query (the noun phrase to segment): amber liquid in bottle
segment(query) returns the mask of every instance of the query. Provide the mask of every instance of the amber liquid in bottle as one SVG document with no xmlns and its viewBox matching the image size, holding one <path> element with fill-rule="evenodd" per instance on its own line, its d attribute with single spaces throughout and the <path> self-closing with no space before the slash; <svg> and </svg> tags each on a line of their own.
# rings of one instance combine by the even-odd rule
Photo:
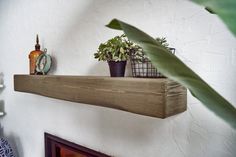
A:
<svg viewBox="0 0 236 157">
<path fill-rule="evenodd" d="M 36 64 L 37 58 L 44 52 L 40 50 L 39 39 L 38 40 L 38 36 L 37 34 L 36 41 L 35 50 L 30 52 L 29 57 L 29 62 L 30 66 L 29 64 L 30 70 L 30 75 L 34 75 L 37 74 L 36 69 Z"/>
</svg>

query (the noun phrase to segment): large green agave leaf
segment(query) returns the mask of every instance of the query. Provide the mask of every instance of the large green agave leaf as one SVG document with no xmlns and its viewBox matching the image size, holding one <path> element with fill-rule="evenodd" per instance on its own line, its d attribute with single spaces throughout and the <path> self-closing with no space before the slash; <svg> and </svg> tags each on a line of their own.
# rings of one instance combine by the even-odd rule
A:
<svg viewBox="0 0 236 157">
<path fill-rule="evenodd" d="M 206 8 L 209 12 L 217 14 L 227 26 L 232 33 L 236 36 L 236 0 L 192 0 L 192 1 L 197 3 L 206 7 Z"/>
<path fill-rule="evenodd" d="M 184 86 L 189 89 L 193 96 L 200 100 L 205 106 L 231 125 L 232 127 L 236 129 L 236 109 L 225 99 L 220 95 L 212 88 L 202 79 L 194 72 L 179 59 L 174 55 L 173 55 L 164 47 L 160 43 L 150 36 L 137 28 L 119 20 L 114 19 L 106 26 L 113 29 L 123 30 L 124 32 L 130 40 L 140 45 L 143 49 L 145 53 L 150 59 L 154 66 L 158 68 L 159 71 L 169 78 L 177 82 L 178 82 Z"/>
</svg>

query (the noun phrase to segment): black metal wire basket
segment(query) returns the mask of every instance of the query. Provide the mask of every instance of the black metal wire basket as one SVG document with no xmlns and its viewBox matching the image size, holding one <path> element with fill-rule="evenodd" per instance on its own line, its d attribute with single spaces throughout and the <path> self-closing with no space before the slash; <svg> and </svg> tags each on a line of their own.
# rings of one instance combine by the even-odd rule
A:
<svg viewBox="0 0 236 157">
<path fill-rule="evenodd" d="M 146 78 L 165 78 L 165 76 L 160 73 L 153 65 L 149 59 L 143 56 L 140 60 L 140 58 L 137 59 L 135 52 L 131 52 L 130 57 L 131 67 L 132 71 L 132 75 L 133 77 Z M 172 54 L 175 54 L 175 48 L 169 48 Z"/>
</svg>

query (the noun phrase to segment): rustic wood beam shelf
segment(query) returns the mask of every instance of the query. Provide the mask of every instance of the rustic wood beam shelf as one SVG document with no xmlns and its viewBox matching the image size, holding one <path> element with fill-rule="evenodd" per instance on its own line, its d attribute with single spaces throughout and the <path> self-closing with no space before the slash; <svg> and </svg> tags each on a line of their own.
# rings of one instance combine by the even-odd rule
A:
<svg viewBox="0 0 236 157">
<path fill-rule="evenodd" d="M 99 76 L 68 76 L 48 75 L 44 76 L 40 75 L 14 75 L 14 87 L 15 91 L 32 93 L 54 98 L 75 102 L 77 102 L 112 108 L 149 116 L 163 118 L 182 112 L 186 110 L 186 89 L 177 83 L 165 78 L 157 79 L 135 78 L 126 77 L 124 78 L 115 78 Z"/>
</svg>

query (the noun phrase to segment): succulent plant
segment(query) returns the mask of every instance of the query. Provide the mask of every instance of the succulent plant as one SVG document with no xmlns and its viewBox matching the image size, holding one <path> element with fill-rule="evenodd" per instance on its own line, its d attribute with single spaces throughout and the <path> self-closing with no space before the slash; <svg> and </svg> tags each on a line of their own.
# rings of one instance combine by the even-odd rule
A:
<svg viewBox="0 0 236 157">
<path fill-rule="evenodd" d="M 102 43 L 100 44 L 96 53 L 94 53 L 94 57 L 100 61 L 125 61 L 129 59 L 129 54 L 132 48 L 132 46 L 127 37 L 123 34 L 119 36 L 115 36 L 114 38 L 110 39 L 104 43 Z"/>
</svg>

